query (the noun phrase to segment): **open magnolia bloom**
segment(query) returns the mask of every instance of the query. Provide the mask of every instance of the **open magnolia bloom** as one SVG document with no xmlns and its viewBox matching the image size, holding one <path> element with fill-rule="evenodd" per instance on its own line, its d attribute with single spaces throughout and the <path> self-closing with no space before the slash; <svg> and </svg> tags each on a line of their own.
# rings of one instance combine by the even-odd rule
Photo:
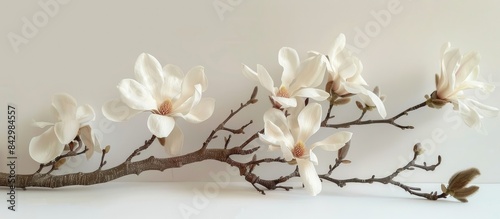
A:
<svg viewBox="0 0 500 219">
<path fill-rule="evenodd" d="M 280 149 L 285 159 L 290 162 L 294 161 L 297 163 L 301 179 L 306 189 L 313 196 L 318 194 L 322 188 L 321 182 L 318 176 L 314 166 L 318 164 L 318 159 L 312 150 L 318 146 L 328 151 L 336 151 L 345 145 L 352 138 L 352 133 L 343 131 L 334 134 L 321 141 L 308 145 L 306 145 L 308 139 L 320 129 L 320 122 L 322 114 L 322 109 L 319 103 L 312 103 L 303 108 L 297 116 L 291 115 L 287 119 L 282 111 L 274 108 L 270 109 L 265 113 L 264 118 L 265 125 L 264 134 L 258 135 L 262 141 L 268 144 L 271 150 Z"/>
<path fill-rule="evenodd" d="M 263 87 L 272 93 L 271 97 L 276 108 L 282 108 L 297 107 L 297 97 L 311 98 L 317 101 L 322 101 L 327 99 L 329 94 L 320 89 L 316 89 L 322 82 L 326 66 L 326 58 L 322 55 L 317 55 L 310 57 L 302 62 L 301 63 L 296 50 L 288 47 L 284 47 L 280 49 L 278 57 L 279 64 L 283 67 L 283 71 L 281 79 L 281 85 L 276 88 L 273 80 L 265 68 L 261 65 L 257 65 L 257 72 L 254 71 L 244 64 L 243 69 L 243 74 L 252 80 L 259 81 Z"/>
<path fill-rule="evenodd" d="M 346 42 L 345 34 L 340 34 L 335 40 L 334 44 L 327 55 L 329 61 L 326 69 L 328 73 L 328 81 L 325 89 L 333 96 L 335 95 L 340 96 L 347 96 L 351 94 L 355 94 L 359 96 L 361 100 L 367 105 L 376 107 L 380 115 L 385 118 L 387 114 L 385 107 L 381 99 L 371 91 L 364 87 L 368 85 L 361 75 L 363 68 L 361 61 L 348 50 L 345 48 Z M 318 52 L 311 51 L 310 54 L 314 56 L 318 55 Z"/>
<path fill-rule="evenodd" d="M 180 68 L 174 65 L 167 65 L 162 68 L 160 64 L 156 58 L 148 54 L 143 53 L 138 58 L 135 65 L 135 72 L 136 80 L 132 79 L 124 79 L 119 83 L 118 88 L 120 92 L 120 99 L 110 101 L 103 106 L 103 114 L 110 120 L 118 122 L 127 120 L 141 112 L 148 111 L 153 113 L 148 117 L 147 125 L 150 131 L 157 137 L 170 154 L 179 154 L 183 145 L 184 134 L 177 125 L 174 118 L 179 117 L 184 119 L 189 122 L 196 123 L 204 121 L 210 117 L 214 110 L 215 100 L 211 98 L 202 98 L 202 94 L 207 88 L 207 81 L 203 67 L 199 66 L 192 68 L 185 76 Z"/>
<path fill-rule="evenodd" d="M 467 125 L 480 131 L 484 131 L 482 127 L 480 119 L 484 117 L 494 117 L 498 115 L 500 109 L 483 104 L 475 100 L 471 97 L 467 97 L 463 91 L 473 89 L 479 89 L 486 93 L 490 93 L 495 89 L 494 85 L 483 82 L 477 81 L 479 74 L 479 67 L 480 55 L 476 52 L 471 52 L 463 56 L 458 49 L 451 49 L 451 43 L 446 43 L 443 47 L 442 52 L 441 73 L 436 75 L 436 92 L 432 94 L 430 101 L 427 102 L 429 106 L 438 108 L 450 101 L 453 105 L 455 110 L 459 112 L 462 118 Z"/>
<path fill-rule="evenodd" d="M 50 128 L 40 135 L 32 138 L 29 145 L 29 151 L 30 155 L 36 162 L 43 163 L 48 163 L 60 155 L 61 155 L 66 145 L 70 144 L 79 135 L 82 141 L 88 149 L 86 152 L 87 159 L 91 157 L 94 151 L 101 151 L 100 145 L 88 124 L 95 119 L 95 113 L 93 109 L 90 105 L 85 105 L 77 107 L 77 103 L 74 98 L 67 94 L 58 94 L 53 96 L 52 105 L 57 111 L 59 121 L 54 123 L 46 122 L 35 122 L 34 124 L 40 128 L 44 128 L 50 126 Z"/>
</svg>

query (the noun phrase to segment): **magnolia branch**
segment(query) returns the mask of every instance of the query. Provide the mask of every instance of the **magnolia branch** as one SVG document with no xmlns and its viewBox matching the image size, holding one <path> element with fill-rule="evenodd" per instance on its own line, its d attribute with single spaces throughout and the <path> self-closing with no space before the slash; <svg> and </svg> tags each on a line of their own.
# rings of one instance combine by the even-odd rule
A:
<svg viewBox="0 0 500 219">
<path fill-rule="evenodd" d="M 389 124 L 402 129 L 402 130 L 407 129 L 412 129 L 415 127 L 411 126 L 406 126 L 396 123 L 396 120 L 403 116 L 408 115 L 409 112 L 416 110 L 423 107 L 427 105 L 426 101 L 409 108 L 398 114 L 392 117 L 387 119 L 371 120 L 362 120 L 366 113 L 366 108 L 362 110 L 361 116 L 357 119 L 350 122 L 343 123 L 337 124 L 328 124 L 329 119 L 333 118 L 334 117 L 329 115 L 331 115 L 332 106 L 334 105 L 330 105 L 328 112 L 327 110 L 327 115 L 323 121 L 322 123 L 322 127 L 335 128 L 348 128 L 354 125 L 380 124 L 381 123 Z"/>
<path fill-rule="evenodd" d="M 106 163 L 105 156 L 109 151 L 109 147 L 103 149 L 99 166 L 95 171 L 85 173 L 81 172 L 62 175 L 52 175 L 52 170 L 56 169 L 59 161 L 67 157 L 83 154 L 89 149 L 85 148 L 80 152 L 82 145 L 80 138 L 75 139 L 78 146 L 75 150 L 71 146 L 69 152 L 56 158 L 54 161 L 40 165 L 40 169 L 32 174 L 17 174 L 14 186 L 18 188 L 39 187 L 55 188 L 76 185 L 91 185 L 105 183 L 127 175 L 136 174 L 152 170 L 163 171 L 168 169 L 177 168 L 190 164 L 207 160 L 214 160 L 225 163 L 238 169 L 241 176 L 259 192 L 265 194 L 264 189 L 271 190 L 280 189 L 289 190 L 293 187 L 281 185 L 294 177 L 300 177 L 298 166 L 290 174 L 281 176 L 275 179 L 263 179 L 253 172 L 257 167 L 263 164 L 280 163 L 289 164 L 283 157 L 257 159 L 255 153 L 260 147 L 245 149 L 250 143 L 259 137 L 259 133 L 264 133 L 264 128 L 250 136 L 242 144 L 235 146 L 230 146 L 231 134 L 245 134 L 244 130 L 250 125 L 252 121 L 243 125 L 238 129 L 233 129 L 226 127 L 226 123 L 244 108 L 257 102 L 257 86 L 248 101 L 240 104 L 239 108 L 231 111 L 227 118 L 212 131 L 199 150 L 183 155 L 167 158 L 159 158 L 152 156 L 142 160 L 133 161 L 133 159 L 149 148 L 157 138 L 153 135 L 127 157 L 123 163 L 108 169 L 102 169 Z M 335 161 L 334 165 L 330 165 L 328 173 L 318 176 L 323 180 L 332 182 L 343 188 L 348 183 L 379 183 L 395 185 L 414 195 L 432 200 L 436 200 L 440 198 L 446 198 L 447 194 L 443 193 L 438 195 L 437 192 L 425 193 L 419 192 L 421 188 L 411 187 L 394 180 L 401 172 L 416 169 L 422 169 L 428 171 L 434 170 L 441 162 L 441 157 L 438 157 L 438 162 L 431 166 L 416 164 L 416 159 L 421 153 L 418 146 L 414 146 L 414 156 L 411 161 L 388 176 L 379 178 L 372 177 L 367 179 L 354 178 L 348 179 L 335 179 L 331 177 L 332 172 L 342 164 L 351 162 L 344 159 L 350 145 L 349 141 L 339 152 L 339 156 Z M 322 127 L 342 128 L 350 126 L 377 123 L 388 123 L 404 129 L 414 127 L 408 126 L 401 126 L 395 123 L 396 120 L 409 112 L 421 108 L 427 104 L 424 102 L 408 109 L 389 119 L 381 120 L 362 120 L 368 109 L 363 109 L 361 115 L 358 119 L 351 122 L 340 124 L 327 124 L 328 120 L 335 117 L 331 115 L 332 104 L 323 123 Z M 211 141 L 216 138 L 219 131 L 227 131 L 231 133 L 224 140 L 223 148 L 207 148 Z M 0 173 L 0 186 L 10 187 L 7 173 Z M 245 156 L 254 154 L 249 162 L 237 162 L 232 156 Z M 41 173 L 42 168 L 52 166 L 51 170 L 45 173 Z"/>
<path fill-rule="evenodd" d="M 99 167 L 94 172 L 82 173 L 83 172 L 61 175 L 52 175 L 51 173 L 58 161 L 66 157 L 79 155 L 86 152 L 87 148 L 81 152 L 76 153 L 82 145 L 80 141 L 78 148 L 58 157 L 54 161 L 47 164 L 42 164 L 39 170 L 33 174 L 17 174 L 15 184 L 16 188 L 39 187 L 44 187 L 55 188 L 74 185 L 93 185 L 108 182 L 130 174 L 139 174 L 145 171 L 154 170 L 163 171 L 167 169 L 182 167 L 184 165 L 207 160 L 215 160 L 226 163 L 239 169 L 242 176 L 264 194 L 256 185 L 260 185 L 270 190 L 280 188 L 287 190 L 291 188 L 277 185 L 298 174 L 292 174 L 287 177 L 281 177 L 275 180 L 265 180 L 252 173 L 255 167 L 263 163 L 268 163 L 277 162 L 282 163 L 287 161 L 281 158 L 268 158 L 257 160 L 255 156 L 253 160 L 247 163 L 237 162 L 230 157 L 236 155 L 249 155 L 255 153 L 259 148 L 244 149 L 249 143 L 257 138 L 260 131 L 249 137 L 244 143 L 239 146 L 228 148 L 231 136 L 225 139 L 224 149 L 206 149 L 207 145 L 216 137 L 214 134 L 221 130 L 229 130 L 224 126 L 231 118 L 248 105 L 258 102 L 255 98 L 257 92 L 257 88 L 255 88 L 250 98 L 245 104 L 241 104 L 237 110 L 231 112 L 227 118 L 215 129 L 211 133 L 200 149 L 194 152 L 180 156 L 168 158 L 157 158 L 153 156 L 143 160 L 137 161 L 132 161 L 134 157 L 138 156 L 143 151 L 148 149 L 158 137 L 153 135 L 150 139 L 145 141 L 143 145 L 139 147 L 128 156 L 123 163 L 110 169 L 102 170 L 102 168 L 106 163 L 104 159 L 109 147 L 103 150 Z M 10 187 L 8 180 L 9 175 L 5 173 L 0 173 L 0 186 Z M 52 170 L 46 173 L 41 173 L 42 167 L 53 165 Z M 242 126 L 237 132 L 244 133 L 244 130 L 251 122 Z M 229 131 L 235 134 L 236 131 Z"/>
<path fill-rule="evenodd" d="M 335 167 L 330 167 L 330 170 L 327 174 L 319 175 L 320 178 L 334 183 L 340 187 L 344 187 L 348 183 L 374 183 L 391 184 L 399 187 L 403 189 L 412 195 L 422 197 L 431 200 L 436 200 L 440 198 L 446 198 L 448 194 L 442 193 L 438 195 L 437 192 L 422 193 L 420 188 L 408 186 L 400 182 L 394 180 L 401 172 L 405 171 L 414 170 L 415 168 L 420 169 L 427 171 L 432 171 L 441 164 L 441 156 L 438 156 L 438 161 L 436 164 L 428 166 L 425 162 L 421 165 L 416 163 L 417 158 L 422 152 L 419 144 L 416 144 L 413 149 L 414 153 L 413 159 L 404 166 L 398 169 L 393 173 L 385 177 L 376 178 L 374 175 L 370 178 L 365 179 L 355 178 L 339 180 L 330 177 L 332 172 L 334 168 L 342 163 L 337 160 Z"/>
</svg>

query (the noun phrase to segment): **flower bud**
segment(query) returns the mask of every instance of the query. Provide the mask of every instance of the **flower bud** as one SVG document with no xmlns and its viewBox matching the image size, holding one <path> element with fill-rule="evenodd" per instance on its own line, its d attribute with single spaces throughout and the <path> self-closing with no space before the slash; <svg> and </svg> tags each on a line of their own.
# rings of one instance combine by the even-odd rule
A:
<svg viewBox="0 0 500 219">
<path fill-rule="evenodd" d="M 351 141 L 348 141 L 343 147 L 338 150 L 338 159 L 343 161 L 346 156 L 349 150 Z"/>
<path fill-rule="evenodd" d="M 477 168 L 471 168 L 466 170 L 458 172 L 451 177 L 448 184 L 449 184 L 447 189 L 444 185 L 440 186 L 444 193 L 448 194 L 452 196 L 458 200 L 462 202 L 468 202 L 467 197 L 475 193 L 479 188 L 478 186 L 465 187 L 477 176 L 481 174 Z"/>
<path fill-rule="evenodd" d="M 420 155 L 424 153 L 424 149 L 422 148 L 420 143 L 418 143 L 414 145 L 413 151 L 418 155 Z"/>
<path fill-rule="evenodd" d="M 364 110 L 364 106 L 361 102 L 357 101 L 355 102 L 357 107 L 361 110 Z"/>
<path fill-rule="evenodd" d="M 105 155 L 106 154 L 109 153 L 110 149 L 110 145 L 107 145 L 104 150 Z"/>
<path fill-rule="evenodd" d="M 63 165 L 66 161 L 66 159 L 64 158 L 59 159 L 57 162 L 54 163 L 54 167 L 56 170 Z"/>
<path fill-rule="evenodd" d="M 351 99 L 349 98 L 343 98 L 333 101 L 333 105 L 344 105 L 350 102 Z"/>
<path fill-rule="evenodd" d="M 325 91 L 330 94 L 332 95 L 334 93 L 333 89 L 334 85 L 334 82 L 333 81 L 329 81 L 329 83 L 328 81 L 325 87 Z"/>
</svg>

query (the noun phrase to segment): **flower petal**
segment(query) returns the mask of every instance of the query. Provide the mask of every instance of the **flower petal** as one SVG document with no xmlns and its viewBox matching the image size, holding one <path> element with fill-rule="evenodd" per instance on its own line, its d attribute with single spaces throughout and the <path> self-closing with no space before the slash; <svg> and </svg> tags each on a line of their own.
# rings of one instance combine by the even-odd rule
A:
<svg viewBox="0 0 500 219">
<path fill-rule="evenodd" d="M 318 165 L 318 160 L 317 156 L 313 153 L 311 149 L 309 149 L 309 159 L 314 165 Z"/>
<path fill-rule="evenodd" d="M 174 155 L 178 155 L 181 153 L 184 141 L 184 135 L 181 129 L 180 129 L 176 124 L 170 134 L 166 137 L 164 142 L 165 142 L 163 146 L 164 146 L 167 153 L 167 154 Z"/>
<path fill-rule="evenodd" d="M 192 123 L 199 123 L 204 121 L 210 117 L 213 114 L 215 105 L 215 99 L 211 98 L 203 98 L 197 105 L 193 107 L 189 113 L 185 116 L 184 117 L 185 120 Z"/>
<path fill-rule="evenodd" d="M 481 116 L 488 117 L 497 117 L 499 114 L 499 109 L 495 107 L 489 106 L 472 99 L 469 99 L 466 101 L 470 103 L 468 104 L 470 107 L 475 109 Z"/>
<path fill-rule="evenodd" d="M 259 82 L 257 81 L 259 81 L 258 74 L 249 67 L 243 64 L 241 65 L 243 65 L 242 72 L 244 76 L 251 80 Z"/>
<path fill-rule="evenodd" d="M 80 124 L 86 124 L 94 120 L 95 118 L 95 114 L 94 110 L 90 105 L 86 104 L 82 106 L 80 106 L 78 107 L 76 113 L 76 118 Z"/>
<path fill-rule="evenodd" d="M 163 101 L 167 98 L 171 100 L 175 98 L 181 93 L 183 81 L 184 79 L 184 75 L 180 67 L 170 64 L 166 64 L 163 69 L 164 75 L 164 79 L 163 84 L 161 90 L 161 101 Z"/>
<path fill-rule="evenodd" d="M 79 122 L 75 119 L 69 119 L 58 122 L 54 126 L 54 131 L 56 136 L 60 143 L 65 144 L 67 144 L 71 142 L 77 136 L 80 126 Z"/>
<path fill-rule="evenodd" d="M 135 76 L 138 82 L 142 84 L 151 94 L 159 94 L 159 92 L 163 82 L 162 68 L 159 62 L 156 58 L 151 55 L 146 53 L 142 53 L 136 61 L 135 66 Z"/>
<path fill-rule="evenodd" d="M 52 103 L 53 107 L 55 108 L 58 113 L 59 119 L 66 119 L 64 118 L 74 119 L 76 114 L 77 103 L 75 99 L 71 96 L 67 94 L 63 93 L 61 94 L 56 94 L 53 96 Z"/>
<path fill-rule="evenodd" d="M 86 154 L 86 158 L 88 159 L 92 156 L 95 151 L 100 151 L 100 145 L 95 136 L 93 132 L 93 131 L 89 125 L 87 125 L 80 128 L 78 134 L 82 140 L 85 145 L 88 149 L 85 154 Z"/>
<path fill-rule="evenodd" d="M 159 138 L 167 137 L 172 131 L 175 125 L 175 121 L 172 117 L 155 114 L 151 114 L 148 118 L 147 125 L 152 134 Z"/>
<path fill-rule="evenodd" d="M 469 107 L 466 103 L 467 102 L 459 101 L 458 102 L 458 110 L 464 122 L 470 127 L 475 128 L 478 130 L 480 129 L 481 124 L 480 119 L 480 115 L 474 110 Z"/>
<path fill-rule="evenodd" d="M 291 147 L 287 147 L 287 146 L 284 142 L 285 136 L 282 130 L 275 124 L 270 121 L 265 121 L 264 130 L 264 134 L 260 134 L 259 136 L 260 140 L 264 142 L 269 144 L 274 145 L 284 146 L 288 148 L 288 150 L 291 150 Z"/>
<path fill-rule="evenodd" d="M 358 95 L 361 95 L 359 96 L 362 101 L 369 106 L 375 106 L 382 118 L 384 118 L 387 116 L 387 112 L 386 111 L 385 106 L 382 101 L 377 95 L 372 92 L 368 90 L 366 90 L 366 91 Z"/>
<path fill-rule="evenodd" d="M 282 143 L 280 148 L 286 161 L 292 161 L 294 158 L 291 148 L 290 150 L 289 147 L 285 147 L 284 145 L 287 145 Z"/>
<path fill-rule="evenodd" d="M 336 151 L 343 147 L 347 142 L 351 140 L 352 136 L 351 132 L 342 131 L 329 136 L 323 140 L 322 140 L 311 145 L 311 149 L 313 149 L 318 146 L 325 150 L 330 151 Z"/>
<path fill-rule="evenodd" d="M 131 118 L 141 112 L 144 112 L 141 110 L 136 110 L 131 108 L 120 100 L 117 99 L 109 101 L 103 105 L 102 110 L 103 115 L 108 119 L 115 122 L 120 122 L 125 121 Z"/>
<path fill-rule="evenodd" d="M 44 128 L 48 126 L 53 126 L 54 124 L 55 123 L 45 122 L 39 122 L 33 121 L 33 125 L 40 128 Z"/>
<path fill-rule="evenodd" d="M 460 66 L 456 73 L 456 83 L 461 83 L 467 79 L 468 77 L 479 64 L 480 60 L 480 54 L 476 52 L 471 52 L 473 53 L 468 53 L 461 61 Z"/>
<path fill-rule="evenodd" d="M 37 162 L 43 164 L 47 163 L 54 159 L 62 153 L 64 148 L 64 145 L 60 143 L 58 139 L 55 134 L 53 126 L 40 135 L 32 138 L 29 145 L 29 152 L 31 157 Z"/>
<path fill-rule="evenodd" d="M 197 84 L 193 88 L 194 93 L 188 95 L 188 93 L 184 93 L 181 95 L 187 95 L 185 96 L 181 96 L 180 98 L 173 103 L 173 108 L 172 115 L 174 116 L 178 116 L 183 117 L 187 115 L 195 105 L 197 105 L 201 99 L 201 94 L 202 96 L 201 89 L 201 85 Z"/>
<path fill-rule="evenodd" d="M 283 85 L 287 87 L 289 87 L 289 86 L 295 78 L 300 62 L 299 57 L 295 49 L 287 47 L 284 47 L 280 49 L 278 56 L 278 60 L 279 64 L 283 67 L 283 73 L 281 78 L 282 84 Z"/>
<path fill-rule="evenodd" d="M 345 47 L 346 41 L 345 35 L 342 33 L 338 35 L 334 41 L 334 42 L 332 47 L 328 53 L 328 55 L 330 59 L 334 59 Z"/>
<path fill-rule="evenodd" d="M 301 89 L 300 89 L 291 96 L 297 96 L 301 97 L 310 98 L 317 101 L 323 101 L 327 99 L 327 98 L 331 95 L 323 90 L 314 88 L 303 88 Z"/>
<path fill-rule="evenodd" d="M 263 87 L 274 94 L 274 84 L 273 80 L 265 68 L 261 65 L 257 65 L 257 72 L 259 80 L 259 81 Z"/>
<path fill-rule="evenodd" d="M 304 108 L 299 115 L 297 119 L 298 120 L 299 130 L 299 134 L 297 140 L 302 142 L 305 143 L 309 138 L 311 136 L 319 130 L 320 126 L 320 122 L 322 114 L 322 109 L 320 104 L 316 103 L 311 103 Z"/>
<path fill-rule="evenodd" d="M 311 57 L 305 60 L 301 63 L 299 71 L 293 83 L 290 87 L 290 90 L 292 93 L 297 90 L 304 87 L 316 87 L 320 85 L 323 80 L 323 77 L 326 69 L 326 65 L 327 61 L 325 56 L 321 55 Z"/>
<path fill-rule="evenodd" d="M 280 145 L 282 141 L 284 145 L 289 150 L 293 149 L 294 144 L 294 139 L 292 135 L 288 126 L 288 122 L 283 112 L 277 109 L 271 108 L 265 112 L 264 117 L 264 125 L 265 135 L 270 135 L 268 136 L 274 140 L 267 142 L 271 144 Z"/>
<path fill-rule="evenodd" d="M 183 86 L 192 87 L 197 84 L 201 84 L 201 90 L 202 92 L 206 91 L 206 90 L 208 86 L 208 81 L 204 72 L 204 67 L 202 66 L 196 66 L 189 70 L 185 77 L 183 82 Z"/>
<path fill-rule="evenodd" d="M 157 108 L 157 104 L 155 99 L 147 88 L 138 82 L 134 80 L 130 79 L 124 79 L 119 83 L 118 88 L 120 91 L 121 96 L 121 100 L 131 108 L 138 110 L 152 110 Z"/>
<path fill-rule="evenodd" d="M 437 93 L 440 98 L 445 99 L 450 96 L 450 93 L 454 91 L 456 78 L 455 72 L 459 66 L 460 61 L 462 57 L 458 49 L 451 49 L 453 50 L 448 50 L 443 54 L 441 66 L 442 75 L 441 80 L 445 79 L 438 88 Z"/>
<path fill-rule="evenodd" d="M 279 103 L 280 104 L 282 108 L 296 107 L 297 106 L 297 102 L 296 98 L 290 98 L 282 97 L 272 96 L 271 98 L 275 101 Z"/>
<path fill-rule="evenodd" d="M 320 180 L 315 169 L 314 165 L 311 161 L 304 159 L 297 159 L 298 168 L 299 168 L 300 177 L 305 188 L 310 194 L 310 195 L 315 196 L 320 193 L 322 189 L 322 185 Z"/>
</svg>

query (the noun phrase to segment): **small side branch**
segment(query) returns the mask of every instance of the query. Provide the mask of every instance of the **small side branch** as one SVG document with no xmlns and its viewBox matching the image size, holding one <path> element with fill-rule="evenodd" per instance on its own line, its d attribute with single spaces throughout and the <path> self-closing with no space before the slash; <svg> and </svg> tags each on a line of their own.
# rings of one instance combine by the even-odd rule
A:
<svg viewBox="0 0 500 219">
<path fill-rule="evenodd" d="M 156 138 L 155 134 L 154 136 L 153 134 L 152 137 L 148 140 L 145 141 L 144 145 L 138 148 L 127 158 L 125 162 L 129 162 L 130 163 L 132 159 L 136 156 L 140 155 L 141 151 L 143 151 L 149 148 L 149 146 L 153 143 Z"/>
<path fill-rule="evenodd" d="M 77 156 L 85 153 L 88 151 L 88 147 L 84 147 L 82 140 L 77 136 L 74 141 L 67 145 L 70 149 L 68 152 L 57 157 L 52 161 L 48 163 L 44 164 L 40 164 L 39 168 L 35 173 L 35 174 L 39 174 L 46 167 L 51 166 L 51 169 L 45 174 L 49 174 L 58 168 L 58 165 L 62 165 L 61 161 L 62 162 L 65 162 L 65 159 L 71 157 Z M 83 148 L 82 152 L 80 150 Z M 76 148 L 73 147 L 76 145 Z"/>
<path fill-rule="evenodd" d="M 329 116 L 329 112 L 326 117 L 322 124 L 322 127 L 335 128 L 348 128 L 354 125 L 380 124 L 389 124 L 399 128 L 403 130 L 408 129 L 412 129 L 415 127 L 411 126 L 407 126 L 396 123 L 396 120 L 405 115 L 408 115 L 409 112 L 416 110 L 423 107 L 427 105 L 425 101 L 421 103 L 409 108 L 398 114 L 392 117 L 387 119 L 373 120 L 362 120 L 362 119 L 366 113 L 366 112 L 365 108 L 362 112 L 361 116 L 357 119 L 353 121 L 344 123 L 336 124 L 327 124 L 327 119 Z"/>
<path fill-rule="evenodd" d="M 226 123 L 244 108 L 252 104 L 255 104 L 258 100 L 254 97 L 256 97 L 258 91 L 258 87 L 256 86 L 253 91 L 250 98 L 248 99 L 246 103 L 241 103 L 239 108 L 235 110 L 231 110 L 230 113 L 225 120 L 220 123 L 216 129 L 212 130 L 211 134 L 210 134 L 202 145 L 201 149 L 199 150 L 203 150 L 207 148 L 209 143 L 215 138 L 216 138 L 216 133 L 221 130 L 225 130 L 230 132 L 234 134 L 244 134 L 244 129 L 249 125 L 253 123 L 253 120 L 248 123 L 244 125 L 239 129 L 232 129 L 225 127 Z"/>
<path fill-rule="evenodd" d="M 341 180 L 330 177 L 331 173 L 334 168 L 331 167 L 329 172 L 327 174 L 319 175 L 321 179 L 329 181 L 336 184 L 340 187 L 344 187 L 349 183 L 366 183 L 370 184 L 372 183 L 391 184 L 399 187 L 403 189 L 409 193 L 409 194 L 425 198 L 431 200 L 436 200 L 442 198 L 446 198 L 447 194 L 442 193 L 437 195 L 437 192 L 423 193 L 420 188 L 408 186 L 393 179 L 396 177 L 402 172 L 405 171 L 414 170 L 415 168 L 422 169 L 428 171 L 432 171 L 441 164 L 441 156 L 438 156 L 438 163 L 429 166 L 425 163 L 422 165 L 415 163 L 417 158 L 422 152 L 418 143 L 414 148 L 414 154 L 413 159 L 404 166 L 396 170 L 391 174 L 385 177 L 376 178 L 374 175 L 372 177 L 365 179 L 356 178 L 346 179 Z"/>
</svg>

